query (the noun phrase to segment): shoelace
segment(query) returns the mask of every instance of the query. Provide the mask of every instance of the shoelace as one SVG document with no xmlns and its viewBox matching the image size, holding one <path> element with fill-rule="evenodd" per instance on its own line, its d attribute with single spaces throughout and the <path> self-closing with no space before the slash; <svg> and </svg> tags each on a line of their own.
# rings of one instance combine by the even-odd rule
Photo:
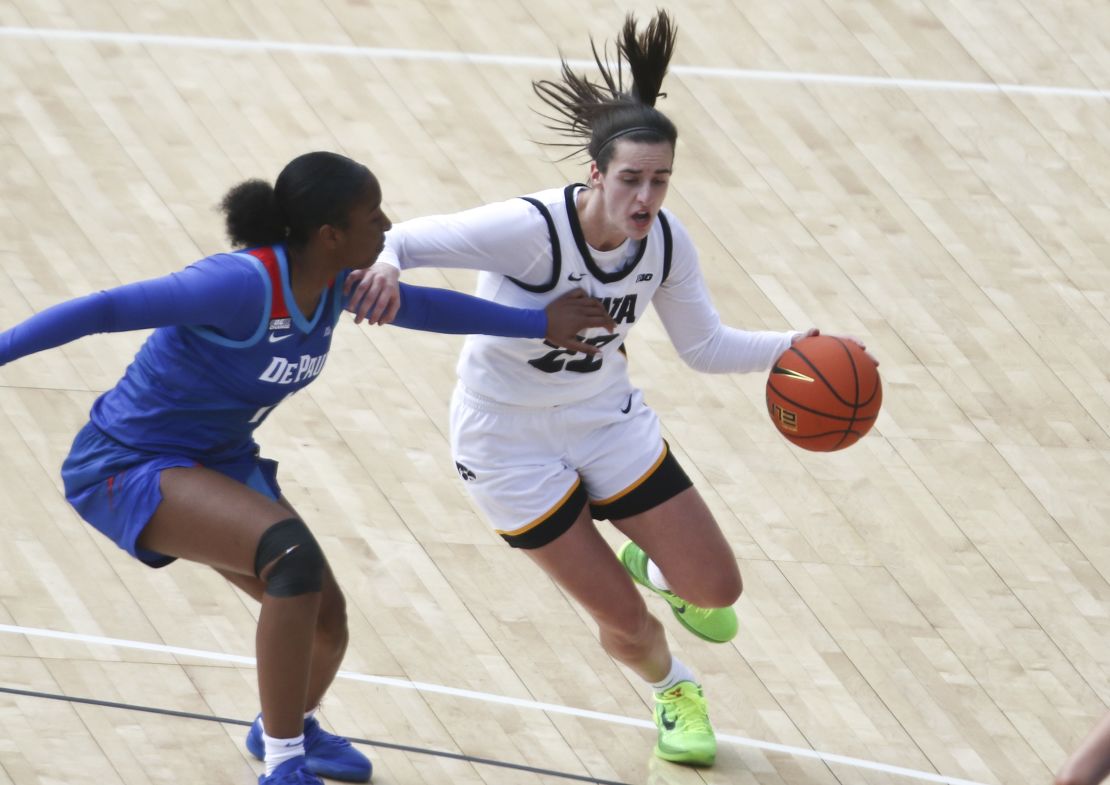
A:
<svg viewBox="0 0 1110 785">
<path fill-rule="evenodd" d="M 657 699 L 666 706 L 666 713 L 674 718 L 684 732 L 713 733 L 708 718 L 705 698 L 696 692 L 683 688 L 678 688 L 659 695 Z"/>
<path fill-rule="evenodd" d="M 700 621 L 708 619 L 713 612 L 719 609 L 708 608 L 704 608 L 685 601 L 672 592 L 667 591 L 663 594 L 671 603 L 676 608 L 682 608 L 678 611 L 683 614 L 687 619 Z"/>
<path fill-rule="evenodd" d="M 705 608 L 687 603 L 685 603 L 685 607 L 684 614 L 689 617 L 693 617 L 701 619 L 708 618 L 716 609 Z"/>
</svg>

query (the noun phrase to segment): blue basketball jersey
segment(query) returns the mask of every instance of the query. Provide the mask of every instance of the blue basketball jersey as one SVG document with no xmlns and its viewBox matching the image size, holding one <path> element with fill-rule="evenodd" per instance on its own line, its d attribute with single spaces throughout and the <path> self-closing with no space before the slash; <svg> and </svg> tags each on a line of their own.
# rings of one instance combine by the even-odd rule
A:
<svg viewBox="0 0 1110 785">
<path fill-rule="evenodd" d="M 90 420 L 109 437 L 132 448 L 157 453 L 174 453 L 214 462 L 255 449 L 252 433 L 280 401 L 311 383 L 324 368 L 334 329 L 343 306 L 342 275 L 322 295 L 313 314 L 300 314 L 291 291 L 285 248 L 274 246 L 230 254 L 256 267 L 265 293 L 258 304 L 258 324 L 253 334 L 236 340 L 209 328 L 193 326 L 159 327 L 149 336 L 117 385 L 95 400 Z"/>
<path fill-rule="evenodd" d="M 281 245 L 209 256 L 175 273 L 90 294 L 52 306 L 0 333 L 0 365 L 93 333 L 155 328 L 117 385 L 96 400 L 90 418 L 97 431 L 122 446 L 139 452 L 186 457 L 204 464 L 236 459 L 256 448 L 251 434 L 281 400 L 310 383 L 323 369 L 345 297 L 341 289 L 349 271 L 342 271 L 323 293 L 312 314 L 301 314 L 292 295 L 286 251 Z M 484 332 L 502 336 L 543 337 L 548 329 L 545 310 L 513 308 L 448 290 L 399 284 L 400 304 L 392 323 L 406 328 L 447 333 Z"/>
</svg>

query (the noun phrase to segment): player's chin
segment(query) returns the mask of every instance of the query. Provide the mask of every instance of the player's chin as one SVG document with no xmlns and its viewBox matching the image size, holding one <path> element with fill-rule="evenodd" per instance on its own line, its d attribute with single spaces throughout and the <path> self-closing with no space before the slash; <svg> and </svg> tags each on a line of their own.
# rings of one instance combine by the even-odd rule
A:
<svg viewBox="0 0 1110 785">
<path fill-rule="evenodd" d="M 654 216 L 649 214 L 645 217 L 638 216 L 630 218 L 626 224 L 626 233 L 632 240 L 641 240 L 647 237 L 651 230 L 654 220 Z"/>
<path fill-rule="evenodd" d="M 384 243 L 376 248 L 370 255 L 368 259 L 363 266 L 366 267 L 371 267 L 377 261 L 381 254 L 384 249 Z"/>
</svg>

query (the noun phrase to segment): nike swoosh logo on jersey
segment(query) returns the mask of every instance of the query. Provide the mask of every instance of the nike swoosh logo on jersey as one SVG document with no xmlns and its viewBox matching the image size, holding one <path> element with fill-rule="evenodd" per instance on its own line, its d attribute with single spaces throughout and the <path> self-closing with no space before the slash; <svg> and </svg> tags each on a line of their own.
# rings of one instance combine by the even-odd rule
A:
<svg viewBox="0 0 1110 785">
<path fill-rule="evenodd" d="M 568 276 L 568 281 L 575 282 L 582 280 L 586 276 L 583 274 L 579 274 L 569 273 Z"/>
<path fill-rule="evenodd" d="M 632 394 L 630 394 L 627 401 L 626 406 L 621 408 L 620 412 L 627 414 L 630 410 L 632 402 Z"/>
<path fill-rule="evenodd" d="M 271 343 L 275 343 L 284 340 L 293 336 L 293 333 L 287 333 L 283 335 L 276 335 L 272 333 L 268 335 L 268 341 Z"/>
</svg>

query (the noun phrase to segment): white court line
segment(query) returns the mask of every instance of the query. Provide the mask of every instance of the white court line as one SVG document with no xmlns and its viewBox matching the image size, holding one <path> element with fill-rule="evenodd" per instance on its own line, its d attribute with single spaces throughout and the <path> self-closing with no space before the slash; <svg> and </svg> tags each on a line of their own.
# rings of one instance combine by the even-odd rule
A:
<svg viewBox="0 0 1110 785">
<path fill-rule="evenodd" d="M 382 48 L 342 45 L 117 32 L 18 27 L 0 27 L 0 37 L 145 45 L 214 50 L 287 52 L 389 60 L 418 60 L 505 66 L 524 66 L 557 69 L 560 61 L 553 58 L 411 49 Z M 1110 98 L 1110 90 L 1106 89 L 941 80 L 913 79 L 872 76 L 675 65 L 669 71 L 676 74 L 733 80 L 787 82 L 841 86 L 880 87 L 903 89 L 1105 99 Z M 569 60 L 574 68 L 593 68 L 593 61 Z"/>
<path fill-rule="evenodd" d="M 654 729 L 655 725 L 650 721 L 571 707 L 395 678 L 375 676 L 340 670 L 337 678 L 493 703 L 623 725 Z M 776 752 L 926 781 L 951 785 L 983 785 L 972 781 L 830 753 L 725 734 L 717 734 L 718 741 L 769 751 Z M 5 633 L 162 653 L 251 666 L 255 665 L 255 658 L 217 652 L 44 629 L 0 624 L 0 633 Z"/>
</svg>

